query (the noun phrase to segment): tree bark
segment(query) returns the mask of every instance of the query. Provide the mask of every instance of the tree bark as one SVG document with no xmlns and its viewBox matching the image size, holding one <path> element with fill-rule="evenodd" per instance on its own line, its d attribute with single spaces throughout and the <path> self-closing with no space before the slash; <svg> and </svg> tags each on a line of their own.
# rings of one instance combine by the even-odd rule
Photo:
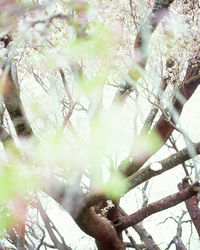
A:
<svg viewBox="0 0 200 250">
<path fill-rule="evenodd" d="M 115 229 L 109 221 L 105 218 L 95 213 L 94 209 L 92 208 L 85 208 L 87 209 L 83 209 L 79 215 L 75 220 L 79 227 L 87 234 L 95 238 L 97 246 L 99 250 L 125 250 L 126 248 L 125 244 L 119 238 Z"/>
<path fill-rule="evenodd" d="M 196 193 L 194 196 L 193 196 L 189 199 L 185 201 L 186 206 L 189 213 L 192 221 L 196 229 L 199 236 L 200 238 L 200 210 L 198 206 L 199 200 L 198 202 L 197 195 Z M 190 186 L 187 179 L 184 179 L 182 183 L 178 185 L 179 190 L 182 190 Z"/>
<path fill-rule="evenodd" d="M 121 231 L 131 226 L 133 226 L 153 214 L 169 208 L 175 206 L 180 203 L 190 198 L 196 194 L 196 191 L 194 191 L 195 185 L 197 186 L 196 184 L 192 186 L 190 186 L 172 195 L 166 197 L 160 200 L 150 204 L 147 206 L 128 216 L 123 217 L 118 219 L 114 225 L 116 231 Z"/>
</svg>

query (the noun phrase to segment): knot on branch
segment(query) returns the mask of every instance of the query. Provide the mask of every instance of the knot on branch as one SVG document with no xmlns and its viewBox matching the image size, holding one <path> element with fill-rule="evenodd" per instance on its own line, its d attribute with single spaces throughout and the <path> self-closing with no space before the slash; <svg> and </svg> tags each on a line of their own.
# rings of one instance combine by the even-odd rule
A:
<svg viewBox="0 0 200 250">
<path fill-rule="evenodd" d="M 197 199 L 198 204 L 200 201 L 200 183 L 198 183 L 193 186 L 193 191 L 197 193 L 196 197 Z"/>
<path fill-rule="evenodd" d="M 193 191 L 196 192 L 200 192 L 200 183 L 195 183 L 193 187 Z"/>
<path fill-rule="evenodd" d="M 180 182 L 178 185 L 179 190 L 182 190 L 187 188 L 191 186 L 190 185 L 188 181 L 190 179 L 187 177 L 183 179 L 181 184 Z M 196 182 L 192 185 L 191 185 L 193 192 L 198 193 L 196 194 L 200 193 L 200 183 L 198 182 Z"/>
<path fill-rule="evenodd" d="M 113 223 L 114 225 L 118 225 L 121 224 L 121 219 L 120 218 L 116 219 Z"/>
</svg>

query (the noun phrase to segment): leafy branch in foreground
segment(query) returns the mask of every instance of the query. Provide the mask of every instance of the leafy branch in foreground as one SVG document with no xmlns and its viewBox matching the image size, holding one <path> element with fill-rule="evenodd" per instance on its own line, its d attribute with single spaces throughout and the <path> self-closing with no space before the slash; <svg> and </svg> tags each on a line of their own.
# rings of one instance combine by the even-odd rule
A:
<svg viewBox="0 0 200 250">
<path fill-rule="evenodd" d="M 133 13 L 139 12 L 141 2 L 133 3 L 131 0 L 128 4 L 130 21 L 122 13 L 127 11 L 127 3 L 121 0 L 119 6 L 114 3 L 107 5 L 107 1 L 75 1 L 67 3 L 56 0 L 57 6 L 50 6 L 55 14 L 49 13 L 49 6 L 44 2 L 41 6 L 38 2 L 30 6 L 19 5 L 14 1 L 0 5 L 0 9 L 6 9 L 5 16 L 0 15 L 0 21 L 14 13 L 7 25 L 0 23 L 6 30 L 0 39 L 2 46 L 1 88 L 0 137 L 6 159 L 0 160 L 1 168 L 0 176 L 1 184 L 0 201 L 12 210 L 15 219 L 10 222 L 3 212 L 5 240 L 18 250 L 43 248 L 74 249 L 67 243 L 70 239 L 62 235 L 53 220 L 45 209 L 45 201 L 54 206 L 59 205 L 63 211 L 68 212 L 81 230 L 86 234 L 94 238 L 98 250 L 124 250 L 128 247 L 152 249 L 159 249 L 159 245 L 141 223 L 151 215 L 176 206 L 185 201 L 187 210 L 199 236 L 200 230 L 198 202 L 199 202 L 199 183 L 192 183 L 193 167 L 189 177 L 191 184 L 185 179 L 178 187 L 180 191 L 149 204 L 147 196 L 141 208 L 137 205 L 137 211 L 127 214 L 122 210 L 123 202 L 122 196 L 128 197 L 128 192 L 137 192 L 137 186 L 176 167 L 191 159 L 197 165 L 197 160 L 200 153 L 200 143 L 193 143 L 188 134 L 190 145 L 160 161 L 159 149 L 164 148 L 167 141 L 174 132 L 182 136 L 179 119 L 187 102 L 191 100 L 200 82 L 200 51 L 198 37 L 199 24 L 195 22 L 194 8 L 199 17 L 199 7 L 194 1 L 192 6 L 178 1 L 155 0 L 142 22 L 139 31 L 132 30 Z M 172 239 L 177 248 L 185 247 L 179 233 Z M 181 23 L 186 31 L 173 31 L 171 25 L 172 19 L 175 24 Z M 133 236 L 126 230 L 132 226 L 141 240 Z M 184 45 L 188 33 L 194 43 L 190 46 Z M 145 105 L 151 110 L 145 119 L 141 119 L 142 115 L 147 113 Z M 38 220 L 28 218 L 36 210 Z M 7 28 L 11 31 L 12 39 L 8 39 Z M 188 29 L 196 28 L 195 34 L 190 34 Z M 123 231 L 127 234 L 129 242 L 124 239 Z M 184 16 L 185 20 L 176 19 L 176 16 Z M 186 176 L 178 175 L 179 182 Z M 193 146 L 195 154 L 190 153 Z M 19 7 L 15 14 L 14 7 Z M 120 17 L 117 25 L 116 16 Z M 19 26 L 25 24 L 24 30 Z M 150 104 L 144 104 L 148 99 Z M 124 135 L 127 129 L 128 136 Z M 153 47 L 152 42 L 158 46 Z"/>
</svg>

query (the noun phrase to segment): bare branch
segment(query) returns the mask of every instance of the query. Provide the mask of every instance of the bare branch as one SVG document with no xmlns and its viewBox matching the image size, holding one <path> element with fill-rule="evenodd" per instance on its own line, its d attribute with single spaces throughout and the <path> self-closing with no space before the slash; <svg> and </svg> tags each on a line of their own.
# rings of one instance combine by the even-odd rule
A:
<svg viewBox="0 0 200 250">
<path fill-rule="evenodd" d="M 127 178 L 130 182 L 130 188 L 128 189 L 131 189 L 148 180 L 155 176 L 159 175 L 166 171 L 167 171 L 180 164 L 192 158 L 188 149 L 188 148 L 185 148 L 176 153 L 171 155 L 165 159 L 157 162 L 160 164 L 161 164 L 162 169 L 156 171 L 151 169 L 151 164 L 144 168 L 138 171 L 134 174 Z M 200 143 L 194 143 L 193 145 L 196 150 L 199 155 L 200 153 Z"/>
<path fill-rule="evenodd" d="M 142 242 L 144 242 L 145 247 L 149 250 L 160 250 L 160 249 L 156 243 L 154 242 L 153 238 L 146 230 L 143 226 L 142 223 L 139 223 L 135 225 L 134 224 L 133 228 L 138 234 L 139 235 Z M 124 216 L 128 216 L 128 215 L 121 207 L 121 214 Z"/>
<path fill-rule="evenodd" d="M 195 195 L 196 195 L 196 191 L 194 191 L 195 185 L 198 185 L 196 184 L 194 185 L 189 187 L 183 190 L 172 195 L 166 197 L 156 202 L 152 203 L 147 206 L 128 216 L 122 217 L 124 218 L 119 218 L 115 223 L 114 221 L 114 226 L 117 231 L 122 231 L 129 227 L 134 225 L 138 223 L 153 214 L 169 208 L 175 206 L 180 203 L 190 198 Z"/>
<path fill-rule="evenodd" d="M 55 234 L 52 227 L 51 222 L 48 216 L 42 206 L 38 198 L 37 206 L 39 210 L 41 216 L 44 222 L 45 226 L 45 227 L 47 230 L 52 241 L 56 247 L 57 249 L 62 250 L 71 250 L 71 248 L 67 246 L 66 246 L 65 242 L 64 245 L 62 241 L 62 243 L 60 243 Z"/>
<path fill-rule="evenodd" d="M 136 155 L 125 160 L 121 162 L 120 166 L 119 167 L 122 172 L 127 176 L 129 176 L 134 173 L 138 171 L 142 166 L 152 155 L 153 154 L 158 151 L 169 138 L 171 135 L 174 129 L 174 127 L 176 123 L 177 118 L 177 116 L 175 120 L 173 116 L 171 121 L 167 120 L 166 119 L 165 115 L 162 115 L 150 133 L 147 135 L 146 140 L 149 141 L 153 141 L 153 139 L 155 135 L 155 133 L 162 139 L 161 143 L 158 143 L 153 150 L 144 156 L 143 152 L 140 153 L 143 155 Z M 176 114 L 180 115 L 185 104 L 191 97 L 196 89 L 200 83 L 200 77 L 199 73 L 200 67 L 200 63 L 195 66 L 195 67 L 190 63 L 187 69 L 186 75 L 182 86 L 177 92 L 176 98 L 174 104 L 174 109 Z M 180 100 L 180 96 L 181 94 L 182 98 Z M 172 123 L 174 123 L 174 126 L 172 126 Z M 136 158 L 140 160 L 136 161 Z"/>
<path fill-rule="evenodd" d="M 130 234 L 126 228 L 125 232 L 130 241 L 131 244 L 133 248 L 137 249 L 135 250 L 140 250 L 141 249 L 140 246 L 139 247 L 133 238 Z"/>
<path fill-rule="evenodd" d="M 200 236 L 200 210 L 198 206 L 199 201 L 198 200 L 196 196 L 194 196 L 189 199 L 185 201 L 186 206 L 189 213 L 192 221 L 196 229 L 199 236 Z M 178 186 L 179 190 L 183 190 L 185 188 L 189 186 L 188 181 L 187 179 L 183 179 L 185 180 Z"/>
</svg>

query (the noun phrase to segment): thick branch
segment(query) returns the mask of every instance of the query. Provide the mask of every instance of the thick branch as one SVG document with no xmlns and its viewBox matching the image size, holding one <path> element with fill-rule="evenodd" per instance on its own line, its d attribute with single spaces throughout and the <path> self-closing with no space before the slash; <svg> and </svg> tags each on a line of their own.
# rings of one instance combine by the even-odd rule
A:
<svg viewBox="0 0 200 250">
<path fill-rule="evenodd" d="M 130 186 L 129 187 L 129 191 L 144 182 L 154 177 L 163 173 L 164 172 L 169 170 L 190 159 L 191 159 L 191 155 L 189 150 L 187 149 L 189 148 L 185 148 L 156 163 L 161 164 L 162 168 L 162 169 L 158 170 L 154 171 L 156 170 L 151 169 L 151 164 L 140 170 L 129 177 L 128 178 Z M 86 196 L 87 197 L 82 197 L 83 201 L 82 204 L 84 208 L 88 208 L 97 204 L 98 202 L 107 200 L 110 197 L 107 197 L 103 194 L 94 194 Z M 62 204 L 62 200 L 63 201 L 65 196 L 66 186 L 63 185 L 63 187 L 57 183 L 57 185 L 58 189 L 55 188 L 55 184 L 53 190 L 49 190 L 45 187 L 44 186 L 46 194 L 47 193 L 54 199 L 59 203 Z M 200 143 L 194 143 L 193 145 L 196 150 L 196 154 L 200 154 Z M 54 180 L 54 183 L 56 183 L 56 180 Z"/>
<path fill-rule="evenodd" d="M 185 201 L 186 206 L 189 213 L 192 221 L 196 229 L 199 236 L 200 238 L 200 210 L 198 206 L 199 200 L 198 202 L 197 196 L 194 196 L 189 199 Z M 190 185 L 188 183 L 188 180 L 185 179 L 183 182 L 184 183 L 179 184 L 178 188 L 180 189 L 178 190 L 182 190 Z"/>
<path fill-rule="evenodd" d="M 190 198 L 196 194 L 197 193 L 193 190 L 195 186 L 191 186 L 183 190 L 158 201 L 150 204 L 147 206 L 130 215 L 117 220 L 115 224 L 114 222 L 114 227 L 115 227 L 117 231 L 122 231 L 131 226 L 133 226 L 153 214 L 164 210 L 177 205 L 178 204 Z"/>
<path fill-rule="evenodd" d="M 97 242 L 98 249 L 101 250 L 125 250 L 125 244 L 122 243 L 118 237 L 117 233 L 110 223 L 107 219 L 96 214 L 93 208 L 85 208 L 87 209 L 83 209 L 79 215 L 75 220 L 79 227 L 87 234 L 95 238 Z"/>
<path fill-rule="evenodd" d="M 16 131 L 17 135 L 22 136 L 28 136 L 32 135 L 32 130 L 30 125 L 24 113 L 24 111 L 22 103 L 20 97 L 19 91 L 17 87 L 17 75 L 16 69 L 14 63 L 12 66 L 14 75 L 12 75 L 11 69 L 11 65 L 6 65 L 3 70 L 3 76 L 1 77 L 2 91 L 3 100 L 7 109 L 14 126 Z"/>
<path fill-rule="evenodd" d="M 91 236 L 96 239 L 96 244 L 97 242 L 98 249 L 109 250 L 125 250 L 125 245 L 121 241 L 118 236 L 111 224 L 107 219 L 96 214 L 94 210 L 90 207 L 96 204 L 100 201 L 105 200 L 105 196 L 101 195 L 93 196 L 93 195 L 86 197 L 82 196 L 78 197 L 78 202 L 74 200 L 74 205 L 70 204 L 74 211 L 69 211 L 69 208 L 65 200 L 67 196 L 67 191 L 69 191 L 70 187 L 66 185 L 62 185 L 55 179 L 53 180 L 54 184 L 54 187 L 49 189 L 48 187 L 44 186 L 44 191 L 49 195 L 56 201 L 65 209 L 70 212 L 71 215 L 79 227 L 87 234 Z"/>
<path fill-rule="evenodd" d="M 185 148 L 176 153 L 171 155 L 165 159 L 157 162 L 163 167 L 159 170 L 154 171 L 156 170 L 151 169 L 151 164 L 140 170 L 135 173 L 129 177 L 128 176 L 128 180 L 130 181 L 130 186 L 129 190 L 150 179 L 155 176 L 162 174 L 164 172 L 169 170 L 186 161 L 190 159 L 191 159 L 191 155 L 190 150 L 187 149 L 189 148 Z M 193 145 L 196 150 L 197 154 L 200 154 L 200 142 L 198 143 L 194 143 Z"/>
</svg>

